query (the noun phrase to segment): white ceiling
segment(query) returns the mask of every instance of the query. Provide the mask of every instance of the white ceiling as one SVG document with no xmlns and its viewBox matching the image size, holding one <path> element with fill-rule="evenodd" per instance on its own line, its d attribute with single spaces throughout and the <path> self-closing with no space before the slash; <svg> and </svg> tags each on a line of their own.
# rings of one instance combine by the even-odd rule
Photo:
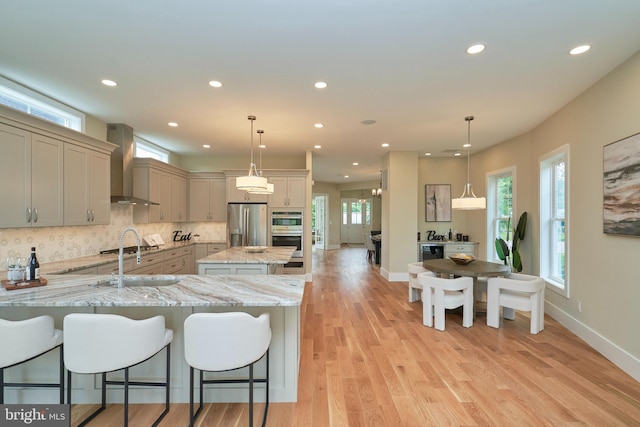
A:
<svg viewBox="0 0 640 427">
<path fill-rule="evenodd" d="M 264 164 L 267 169 L 269 156 L 312 150 L 315 143 L 323 146 L 314 152 L 314 180 L 332 182 L 378 180 L 382 157 L 387 150 L 448 155 L 468 139 L 464 116 L 476 115 L 471 127 L 471 153 L 528 131 L 640 49 L 640 0 L 378 0 L 268 1 L 246 0 L 115 0 L 31 0 L 4 0 L 0 8 L 0 75 L 68 104 L 105 122 L 124 122 L 133 127 L 138 135 L 178 153 L 187 155 L 249 152 L 249 113 L 257 116 L 254 129 L 264 129 Z M 581 56 L 569 56 L 568 50 L 580 44 L 592 44 L 592 50 Z M 476 42 L 488 45 L 483 53 L 471 57 L 464 50 Z M 105 77 L 119 82 L 117 88 L 107 88 L 99 83 Z M 328 82 L 328 88 L 321 91 L 312 86 L 319 79 Z M 224 86 L 216 90 L 207 85 L 210 80 L 220 80 Z M 376 120 L 376 125 L 362 125 L 362 120 Z M 316 121 L 326 125 L 322 130 L 312 127 Z M 176 129 L 167 126 L 169 120 L 180 124 Z M 212 144 L 208 151 L 201 144 Z"/>
</svg>

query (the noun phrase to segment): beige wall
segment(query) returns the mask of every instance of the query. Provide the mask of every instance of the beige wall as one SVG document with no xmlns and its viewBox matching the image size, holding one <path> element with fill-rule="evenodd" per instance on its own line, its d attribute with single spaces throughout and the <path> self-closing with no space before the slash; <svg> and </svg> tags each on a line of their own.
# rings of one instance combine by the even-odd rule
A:
<svg viewBox="0 0 640 427">
<path fill-rule="evenodd" d="M 514 165 L 517 169 L 517 211 L 531 214 L 523 251 L 526 272 L 537 274 L 539 270 L 538 162 L 540 157 L 565 144 L 570 144 L 569 258 L 570 268 L 569 272 L 570 290 L 568 299 L 552 290 L 545 293 L 549 311 L 563 317 L 574 331 L 581 331 L 595 343 L 603 342 L 601 351 L 614 353 L 610 358 L 616 359 L 615 353 L 625 353 L 636 370 L 640 359 L 640 340 L 638 334 L 637 304 L 640 300 L 640 271 L 637 266 L 640 252 L 640 238 L 604 234 L 602 230 L 603 176 L 603 147 L 612 142 L 640 132 L 638 113 L 640 109 L 640 52 L 531 131 L 472 156 L 473 169 L 477 171 L 472 178 L 477 193 L 485 195 L 483 173 Z M 484 224 L 469 221 L 468 226 L 474 236 L 484 234 Z M 625 364 L 623 355 L 619 362 Z M 577 310 L 581 301 L 582 311 Z"/>
</svg>

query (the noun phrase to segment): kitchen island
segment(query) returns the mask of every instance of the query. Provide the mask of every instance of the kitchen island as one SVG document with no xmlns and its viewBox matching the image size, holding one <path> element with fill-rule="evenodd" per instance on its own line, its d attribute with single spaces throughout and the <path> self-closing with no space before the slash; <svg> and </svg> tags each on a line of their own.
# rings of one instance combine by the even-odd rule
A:
<svg viewBox="0 0 640 427">
<path fill-rule="evenodd" d="M 290 261 L 296 247 L 271 246 L 269 247 L 233 247 L 197 260 L 199 275 L 232 275 L 234 274 L 243 275 L 261 274 L 260 275 L 282 274 L 284 265 Z"/>
<path fill-rule="evenodd" d="M 183 333 L 184 320 L 193 312 L 209 312 L 242 311 L 257 316 L 262 313 L 270 313 L 272 336 L 270 351 L 270 400 L 276 402 L 296 402 L 300 351 L 300 307 L 304 290 L 304 276 L 291 275 L 229 276 L 162 275 L 144 276 L 126 275 L 133 285 L 120 289 L 109 284 L 110 275 L 49 275 L 47 286 L 8 291 L 0 287 L 0 310 L 4 319 L 17 320 L 48 314 L 54 316 L 56 328 L 62 329 L 63 317 L 71 312 L 120 314 L 135 319 L 141 319 L 160 314 L 165 316 L 167 327 L 175 331 L 171 351 L 171 401 L 177 403 L 188 402 L 189 392 L 188 366 L 184 360 Z M 99 381 L 87 374 L 74 381 L 73 401 L 79 403 L 95 403 L 100 401 Z M 241 402 L 247 399 L 246 385 L 228 384 L 226 389 L 209 389 L 205 391 L 205 401 L 222 402 Z M 50 381 L 55 374 L 50 367 L 56 365 L 57 353 L 53 352 L 30 363 L 29 380 Z M 39 390 L 24 394 L 18 390 L 8 389 L 5 394 L 6 403 L 36 403 L 51 400 L 51 390 Z M 161 378 L 164 370 L 163 361 L 161 357 L 131 369 L 131 375 L 146 378 Z M 130 399 L 132 403 L 154 403 L 163 401 L 162 390 L 147 389 L 131 391 Z M 160 286 L 136 286 L 134 280 L 157 281 L 174 280 L 175 284 Z M 10 381 L 25 381 L 20 370 L 7 371 L 5 380 Z M 109 402 L 122 402 L 121 390 L 109 390 Z M 256 367 L 256 376 L 263 374 L 264 359 Z M 256 399 L 262 399 L 263 394 L 257 385 Z"/>
</svg>

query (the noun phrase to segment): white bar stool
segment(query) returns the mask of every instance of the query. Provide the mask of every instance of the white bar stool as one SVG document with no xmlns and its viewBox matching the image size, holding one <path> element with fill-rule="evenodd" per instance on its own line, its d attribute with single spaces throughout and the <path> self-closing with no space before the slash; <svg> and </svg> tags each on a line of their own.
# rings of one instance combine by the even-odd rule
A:
<svg viewBox="0 0 640 427">
<path fill-rule="evenodd" d="M 110 314 L 95 314 L 73 313 L 64 317 L 65 344 L 64 349 L 64 362 L 68 371 L 67 390 L 67 403 L 71 405 L 72 373 L 85 374 L 102 374 L 102 406 L 94 412 L 78 425 L 80 427 L 85 425 L 106 408 L 106 385 L 124 385 L 124 426 L 128 426 L 128 401 L 129 385 L 165 387 L 165 409 L 152 425 L 156 427 L 169 410 L 170 374 L 170 344 L 173 339 L 173 331 L 165 328 L 165 317 L 160 315 L 142 320 L 135 320 L 122 316 Z M 166 347 L 166 378 L 164 382 L 129 381 L 129 368 L 149 359 Z M 107 373 L 124 369 L 124 381 L 107 380 Z"/>
<path fill-rule="evenodd" d="M 249 426 L 253 426 L 253 386 L 255 382 L 265 383 L 266 395 L 262 426 L 266 424 L 269 402 L 269 347 L 271 339 L 270 318 L 269 314 L 265 313 L 256 318 L 247 313 L 241 312 L 230 312 L 226 313 L 196 313 L 189 316 L 184 322 L 185 358 L 190 367 L 190 401 L 189 405 L 190 421 L 189 426 L 193 425 L 203 406 L 203 385 L 219 383 L 249 383 Z M 204 379 L 203 372 L 218 372 L 238 369 L 249 366 L 249 378 L 235 379 Z M 253 366 L 258 361 L 266 354 L 266 378 L 253 378 Z M 199 386 L 200 400 L 200 405 L 194 415 L 194 369 L 200 370 Z"/>
<path fill-rule="evenodd" d="M 54 320 L 49 314 L 21 321 L 13 321 L 0 319 L 0 357 L 0 404 L 4 404 L 4 387 L 59 388 L 60 392 L 60 404 L 64 404 L 64 369 L 62 348 L 63 344 L 63 331 L 54 328 Z M 59 383 L 5 383 L 4 378 L 4 370 L 36 358 L 60 346 Z"/>
</svg>

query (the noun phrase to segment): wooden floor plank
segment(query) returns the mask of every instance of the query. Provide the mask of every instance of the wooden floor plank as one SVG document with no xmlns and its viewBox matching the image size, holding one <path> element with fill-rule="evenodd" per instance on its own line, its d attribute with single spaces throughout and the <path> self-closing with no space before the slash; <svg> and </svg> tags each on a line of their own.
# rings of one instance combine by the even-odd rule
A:
<svg viewBox="0 0 640 427">
<path fill-rule="evenodd" d="M 640 425 L 640 384 L 551 318 L 545 316 L 545 330 L 536 335 L 529 334 L 530 317 L 520 312 L 513 321 L 502 321 L 499 329 L 486 327 L 486 317 L 478 315 L 471 329 L 462 327 L 461 315 L 453 311 L 446 314 L 445 332 L 422 326 L 422 302 L 407 303 L 407 282 L 388 282 L 380 275 L 379 267 L 366 262 L 365 249 L 356 247 L 330 251 L 314 250 L 313 283 L 307 284 L 301 308 L 301 347 L 298 403 L 270 403 L 268 425 L 280 427 L 432 426 L 555 425 L 619 426 Z M 248 418 L 247 404 L 206 404 L 196 426 L 246 426 Z M 161 410 L 162 405 L 132 405 L 130 427 L 148 427 Z M 122 405 L 109 405 L 106 411 L 90 423 L 92 427 L 122 426 Z M 161 427 L 188 426 L 188 404 L 173 404 Z M 73 425 L 93 408 L 89 405 L 74 405 L 72 412 Z M 261 414 L 262 406 L 257 406 L 256 425 Z"/>
</svg>

